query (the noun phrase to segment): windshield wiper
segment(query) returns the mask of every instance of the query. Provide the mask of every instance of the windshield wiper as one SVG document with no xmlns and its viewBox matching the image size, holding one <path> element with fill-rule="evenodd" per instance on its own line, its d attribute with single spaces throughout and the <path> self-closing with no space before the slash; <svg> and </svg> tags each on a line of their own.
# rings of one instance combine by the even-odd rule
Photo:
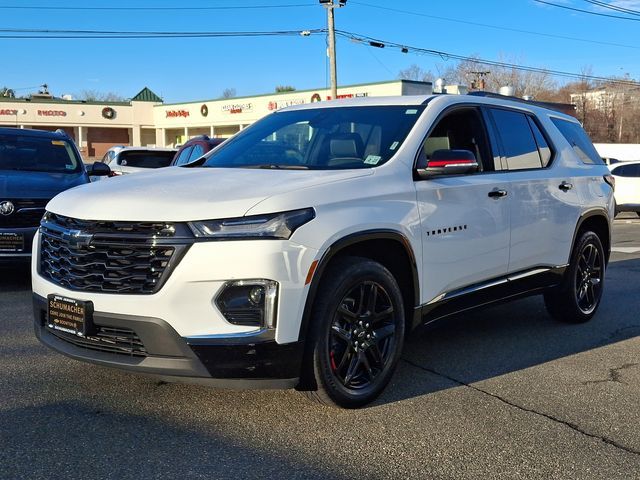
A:
<svg viewBox="0 0 640 480">
<path fill-rule="evenodd" d="M 309 168 L 308 166 L 300 165 L 293 165 L 271 164 L 262 164 L 260 165 L 254 165 L 246 166 L 246 168 L 270 169 L 281 169 L 302 170 L 308 170 Z"/>
</svg>

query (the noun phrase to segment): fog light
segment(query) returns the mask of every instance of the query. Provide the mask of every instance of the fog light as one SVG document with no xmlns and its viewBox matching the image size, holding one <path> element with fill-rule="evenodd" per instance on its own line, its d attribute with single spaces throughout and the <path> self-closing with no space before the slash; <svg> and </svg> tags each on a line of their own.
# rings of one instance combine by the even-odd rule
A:
<svg viewBox="0 0 640 480">
<path fill-rule="evenodd" d="M 252 288 L 249 294 L 249 298 L 251 302 L 255 305 L 259 305 L 262 303 L 264 296 L 264 287 L 260 286 L 257 286 Z"/>
<path fill-rule="evenodd" d="M 276 307 L 278 283 L 270 280 L 257 279 L 255 280 L 248 280 L 232 281 L 225 284 L 215 300 L 215 304 L 227 321 L 235 325 L 252 326 L 259 328 L 275 328 L 276 318 Z"/>
</svg>

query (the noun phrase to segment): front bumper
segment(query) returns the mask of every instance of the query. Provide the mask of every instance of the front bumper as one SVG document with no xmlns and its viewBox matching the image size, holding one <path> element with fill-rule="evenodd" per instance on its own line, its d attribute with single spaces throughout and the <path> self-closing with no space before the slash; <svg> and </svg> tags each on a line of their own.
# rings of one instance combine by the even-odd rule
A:
<svg viewBox="0 0 640 480">
<path fill-rule="evenodd" d="M 35 333 L 39 340 L 47 346 L 72 358 L 105 366 L 123 369 L 138 373 L 156 375 L 166 380 L 210 384 L 224 388 L 292 388 L 297 385 L 302 359 L 302 342 L 277 344 L 270 332 L 253 335 L 183 338 L 165 321 L 159 318 L 97 312 L 93 313 L 93 323 L 107 331 L 125 330 L 135 333 L 137 350 L 128 352 L 125 344 L 116 349 L 112 341 L 102 342 L 52 332 L 46 325 L 47 303 L 45 298 L 34 294 L 33 299 Z"/>
</svg>

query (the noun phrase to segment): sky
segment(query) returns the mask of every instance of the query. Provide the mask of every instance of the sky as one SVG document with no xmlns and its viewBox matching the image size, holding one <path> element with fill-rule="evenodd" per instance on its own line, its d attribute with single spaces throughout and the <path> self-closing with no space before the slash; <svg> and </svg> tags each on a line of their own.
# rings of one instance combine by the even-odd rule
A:
<svg viewBox="0 0 640 480">
<path fill-rule="evenodd" d="M 15 89 L 17 94 L 26 95 L 45 82 L 53 95 L 76 94 L 86 90 L 116 93 L 129 99 L 146 86 L 170 103 L 219 98 L 225 89 L 234 88 L 238 97 L 272 93 L 277 85 L 289 85 L 301 90 L 329 86 L 325 34 L 306 36 L 296 35 L 236 38 L 73 39 L 0 38 L 0 85 Z M 346 6 L 335 10 L 336 29 L 393 43 L 494 60 L 501 58 L 525 65 L 579 73 L 588 67 L 595 76 L 627 75 L 640 80 L 640 16 L 628 15 L 633 21 L 586 14 L 527 0 L 460 0 L 456 2 L 419 0 L 347 0 Z M 145 31 L 177 32 L 300 31 L 327 28 L 326 10 L 315 0 L 112 0 L 0 0 L 0 37 L 10 29 Z M 430 56 L 388 48 L 374 48 L 339 36 L 337 43 L 338 86 L 398 79 L 399 72 L 413 64 L 434 72 L 456 62 L 445 56 Z M 547 0 L 554 3 L 598 13 L 616 14 L 585 0 Z M 640 0 L 606 0 L 610 4 L 640 11 Z M 77 7 L 121 8 L 117 10 L 82 10 Z"/>
</svg>

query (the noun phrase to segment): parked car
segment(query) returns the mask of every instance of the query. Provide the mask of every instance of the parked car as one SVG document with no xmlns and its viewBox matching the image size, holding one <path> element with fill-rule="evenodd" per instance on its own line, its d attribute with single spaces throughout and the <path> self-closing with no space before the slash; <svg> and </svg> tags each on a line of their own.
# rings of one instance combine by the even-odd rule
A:
<svg viewBox="0 0 640 480">
<path fill-rule="evenodd" d="M 45 207 L 49 200 L 62 191 L 89 182 L 88 174 L 74 143 L 62 130 L 56 132 L 11 128 L 0 128 L 0 260 L 14 259 L 31 256 L 33 236 L 45 211 Z M 95 176 L 108 174 L 108 167 L 103 165 L 91 170 Z"/>
<path fill-rule="evenodd" d="M 183 166 L 189 164 L 202 157 L 203 155 L 224 142 L 225 138 L 210 137 L 206 135 L 202 135 L 190 139 L 179 148 L 172 161 L 171 166 Z"/>
<path fill-rule="evenodd" d="M 117 176 L 170 166 L 172 160 L 177 150 L 166 148 L 138 147 L 122 147 L 105 154 L 110 156 L 109 160 L 103 157 L 103 161 L 110 167 L 111 172 L 110 177 Z"/>
<path fill-rule="evenodd" d="M 640 161 L 617 162 L 609 167 L 615 180 L 615 191 L 616 213 L 625 212 L 634 212 L 640 217 Z"/>
<path fill-rule="evenodd" d="M 611 223 L 614 211 L 612 178 L 577 119 L 530 103 L 467 95 L 361 98 L 284 108 L 258 121 L 206 155 L 201 169 L 173 168 L 64 192 L 49 204 L 36 241 L 38 252 L 32 267 L 36 334 L 45 345 L 76 359 L 142 373 L 235 387 L 295 387 L 321 403 L 356 408 L 375 399 L 388 383 L 401 356 L 406 335 L 419 325 L 475 307 L 533 294 L 543 294 L 548 312 L 562 322 L 585 322 L 592 318 L 600 304 L 611 243 Z"/>
</svg>

